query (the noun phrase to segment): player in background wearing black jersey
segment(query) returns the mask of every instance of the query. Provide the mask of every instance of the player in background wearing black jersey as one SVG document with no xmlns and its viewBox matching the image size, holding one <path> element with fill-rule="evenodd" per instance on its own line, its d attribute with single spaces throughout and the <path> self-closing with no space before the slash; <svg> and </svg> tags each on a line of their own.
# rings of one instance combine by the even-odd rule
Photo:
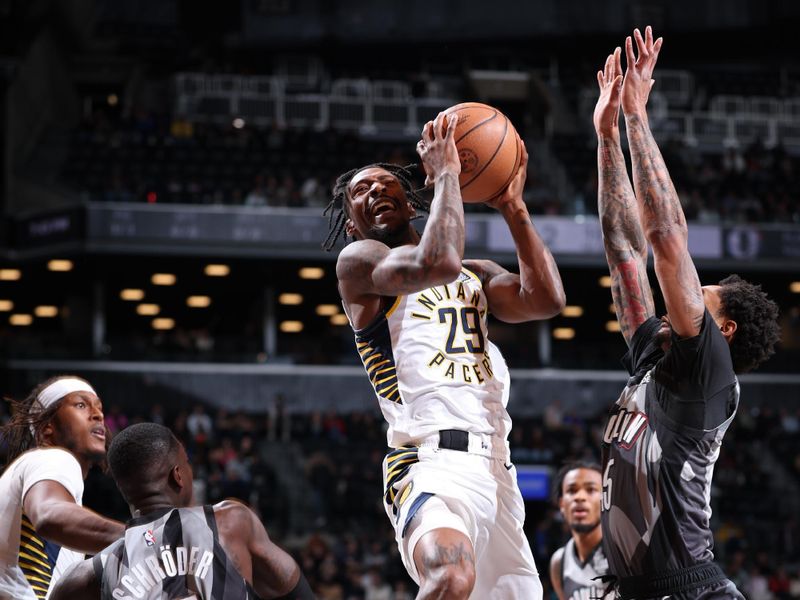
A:
<svg viewBox="0 0 800 600">
<path fill-rule="evenodd" d="M 646 106 L 653 81 L 651 77 L 662 43 L 648 26 L 643 37 L 638 29 L 625 42 L 627 65 L 623 78 L 619 48 L 607 58 L 604 69 L 597 74 L 600 96 L 593 116 L 598 139 L 598 205 L 617 316 L 629 350 L 624 361 L 632 377 L 611 410 L 603 438 L 602 519 L 604 549 L 619 598 L 742 598 L 740 594 L 713 561 L 709 498 L 713 469 L 725 433 L 738 408 L 739 388 L 736 374 L 752 370 L 772 354 L 779 335 L 776 306 L 759 288 L 733 275 L 711 286 L 701 286 L 688 246 L 688 230 L 683 210 L 649 126 Z M 668 313 L 658 320 L 646 268 L 648 243 L 652 247 L 656 274 Z M 633 190 L 627 174 L 618 125 L 620 105 L 623 109 L 633 171 Z"/>
<path fill-rule="evenodd" d="M 117 434 L 109 450 L 108 461 L 114 479 L 130 507 L 133 519 L 128 522 L 124 537 L 106 548 L 93 558 L 80 563 L 60 580 L 50 596 L 51 600 L 83 600 L 103 598 L 137 598 L 141 600 L 183 599 L 204 600 L 248 600 L 252 598 L 296 600 L 314 600 L 314 595 L 295 561 L 271 541 L 258 517 L 246 506 L 236 501 L 227 500 L 212 506 L 192 506 L 193 474 L 185 449 L 168 428 L 153 423 L 143 423 L 130 426 Z"/>
<path fill-rule="evenodd" d="M 559 600 L 580 600 L 588 598 L 602 599 L 604 586 L 601 580 L 607 574 L 608 564 L 602 549 L 602 532 L 600 524 L 601 468 L 597 463 L 585 461 L 575 461 L 561 468 L 555 478 L 554 497 L 564 520 L 571 532 L 571 539 L 553 554 L 550 563 L 550 580 Z M 609 600 L 614 596 L 609 594 Z"/>
</svg>

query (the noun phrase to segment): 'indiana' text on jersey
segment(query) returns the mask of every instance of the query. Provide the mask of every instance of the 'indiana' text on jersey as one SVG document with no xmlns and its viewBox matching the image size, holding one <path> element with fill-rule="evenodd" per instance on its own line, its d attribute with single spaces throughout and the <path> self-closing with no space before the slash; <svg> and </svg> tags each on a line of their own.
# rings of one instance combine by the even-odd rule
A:
<svg viewBox="0 0 800 600">
<path fill-rule="evenodd" d="M 488 302 L 479 277 L 463 267 L 460 274 L 454 282 L 396 298 L 389 308 L 381 312 L 371 324 L 355 333 L 356 346 L 378 397 L 384 416 L 389 424 L 389 445 L 394 448 L 447 427 L 505 437 L 511 427 L 505 408 L 508 398 L 508 371 L 501 353 L 487 338 Z M 488 423 L 481 431 L 475 431 L 475 423 Z"/>
</svg>

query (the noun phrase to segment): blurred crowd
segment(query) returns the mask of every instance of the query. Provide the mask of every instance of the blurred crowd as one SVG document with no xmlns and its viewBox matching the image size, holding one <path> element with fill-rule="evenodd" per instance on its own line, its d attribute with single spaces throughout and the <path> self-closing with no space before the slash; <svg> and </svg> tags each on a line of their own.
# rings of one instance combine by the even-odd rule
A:
<svg viewBox="0 0 800 600">
<path fill-rule="evenodd" d="M 413 144 L 359 138 L 354 133 L 278 128 L 258 129 L 242 123 L 241 127 L 192 122 L 178 116 L 137 111 L 123 117 L 97 108 L 75 133 L 69 155 L 62 171 L 62 180 L 94 200 L 124 202 L 220 204 L 260 207 L 321 207 L 327 204 L 335 176 L 355 166 L 381 161 L 408 164 L 419 161 L 412 151 Z M 663 142 L 663 153 L 688 219 L 703 223 L 761 222 L 800 223 L 800 170 L 797 157 L 790 155 L 781 144 L 769 148 L 758 140 L 745 148 L 729 147 L 710 154 L 676 139 Z M 592 141 L 582 136 L 563 136 L 554 140 L 554 149 L 577 191 L 574 198 L 561 197 L 544 173 L 538 173 L 536 160 L 531 160 L 525 198 L 533 214 L 568 215 L 596 212 L 597 179 Z M 469 211 L 489 210 L 482 206 L 469 205 Z"/>
</svg>

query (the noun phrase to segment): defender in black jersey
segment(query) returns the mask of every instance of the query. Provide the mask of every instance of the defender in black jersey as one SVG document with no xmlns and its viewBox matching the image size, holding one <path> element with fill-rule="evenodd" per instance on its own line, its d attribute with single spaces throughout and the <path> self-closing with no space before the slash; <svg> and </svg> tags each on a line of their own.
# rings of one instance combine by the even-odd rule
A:
<svg viewBox="0 0 800 600">
<path fill-rule="evenodd" d="M 599 600 L 603 598 L 605 586 L 602 579 L 608 574 L 608 565 L 602 546 L 602 532 L 600 524 L 601 468 L 598 464 L 584 461 L 576 461 L 561 468 L 555 479 L 554 495 L 564 520 L 571 532 L 571 539 L 553 554 L 550 563 L 550 580 L 559 600 Z M 609 593 L 609 600 L 614 596 Z"/>
<path fill-rule="evenodd" d="M 124 537 L 103 550 L 92 559 L 80 563 L 57 584 L 51 595 L 52 600 L 101 599 L 128 600 L 243 600 L 260 599 L 313 600 L 314 595 L 294 560 L 270 540 L 261 522 L 251 510 L 241 503 L 228 500 L 213 506 L 191 506 L 193 474 L 185 450 L 168 428 L 152 423 L 132 425 L 116 436 L 109 450 L 108 462 L 119 489 L 130 505 L 133 519 L 128 522 Z"/>
<path fill-rule="evenodd" d="M 624 361 L 632 377 L 611 411 L 603 439 L 602 517 L 603 543 L 611 574 L 616 577 L 616 591 L 621 598 L 742 598 L 713 561 L 709 497 L 713 470 L 724 435 L 736 412 L 740 393 L 736 373 L 749 372 L 770 356 L 778 337 L 777 306 L 757 287 L 731 275 L 716 285 L 702 287 L 688 250 L 688 231 L 682 208 L 648 124 L 646 106 L 652 83 L 652 74 L 662 43 L 647 27 L 644 38 L 637 28 L 634 35 L 638 53 L 634 53 L 632 37 L 626 39 L 627 68 L 623 78 L 620 47 L 609 57 L 598 77 L 600 96 L 593 117 L 598 137 L 599 211 L 617 316 L 629 350 Z M 648 244 L 652 246 L 656 273 L 668 314 L 656 319 L 646 267 Z M 633 169 L 634 195 L 626 170 L 618 129 L 619 106 L 623 108 Z"/>
</svg>

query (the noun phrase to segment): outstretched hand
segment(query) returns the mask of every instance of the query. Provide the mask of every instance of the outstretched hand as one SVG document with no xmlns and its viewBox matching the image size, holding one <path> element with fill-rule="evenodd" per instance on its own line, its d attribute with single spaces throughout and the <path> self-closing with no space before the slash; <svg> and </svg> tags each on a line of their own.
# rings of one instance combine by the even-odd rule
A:
<svg viewBox="0 0 800 600">
<path fill-rule="evenodd" d="M 647 25 L 644 39 L 638 29 L 633 30 L 638 53 L 638 58 L 634 53 L 632 37 L 628 36 L 625 43 L 626 59 L 626 69 L 622 87 L 622 97 L 621 102 L 623 110 L 628 116 L 636 114 L 646 116 L 646 107 L 650 92 L 654 83 L 652 76 L 664 38 L 658 38 L 654 43 L 652 29 Z"/>
<path fill-rule="evenodd" d="M 520 163 L 516 173 L 503 192 L 494 198 L 484 203 L 497 210 L 500 210 L 506 206 L 516 203 L 520 203 L 524 205 L 523 194 L 523 190 L 525 185 L 527 174 L 528 155 L 524 143 L 520 138 L 519 141 L 521 156 Z"/>
<path fill-rule="evenodd" d="M 593 120 L 597 135 L 602 136 L 619 135 L 619 120 L 620 96 L 623 80 L 621 64 L 621 48 L 617 47 L 614 52 L 607 57 L 603 70 L 598 71 L 597 77 L 600 93 L 594 112 Z"/>
</svg>

